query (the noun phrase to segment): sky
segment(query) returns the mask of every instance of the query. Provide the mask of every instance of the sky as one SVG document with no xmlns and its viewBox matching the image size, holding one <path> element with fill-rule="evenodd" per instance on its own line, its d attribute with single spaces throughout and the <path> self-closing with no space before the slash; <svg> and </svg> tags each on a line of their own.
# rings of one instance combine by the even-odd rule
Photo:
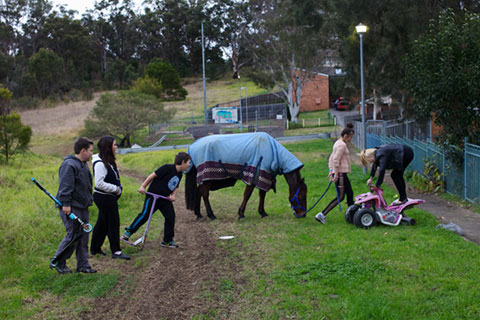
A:
<svg viewBox="0 0 480 320">
<path fill-rule="evenodd" d="M 53 3 L 54 8 L 58 5 L 65 5 L 66 9 L 74 10 L 78 11 L 78 15 L 77 18 L 80 18 L 83 13 L 88 9 L 93 9 L 95 1 L 96 0 L 51 0 L 49 1 Z M 142 0 L 135 0 L 136 6 L 138 8 L 142 2 Z"/>
</svg>

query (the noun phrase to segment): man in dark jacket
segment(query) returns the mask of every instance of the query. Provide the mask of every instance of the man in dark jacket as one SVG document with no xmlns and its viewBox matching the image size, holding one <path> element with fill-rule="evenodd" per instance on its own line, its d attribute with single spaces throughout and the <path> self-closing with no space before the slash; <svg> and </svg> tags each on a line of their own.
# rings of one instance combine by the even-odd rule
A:
<svg viewBox="0 0 480 320">
<path fill-rule="evenodd" d="M 368 179 L 367 184 L 371 184 L 376 172 L 377 168 L 379 168 L 379 175 L 375 187 L 380 188 L 383 182 L 386 169 L 392 169 L 391 176 L 394 183 L 399 193 L 399 199 L 392 204 L 395 205 L 399 205 L 408 201 L 406 193 L 406 185 L 403 176 L 405 170 L 413 159 L 414 153 L 412 149 L 406 145 L 396 144 L 387 144 L 376 148 L 363 150 L 360 155 L 363 164 L 364 166 L 368 162 L 372 163 L 370 178 Z"/>
<path fill-rule="evenodd" d="M 88 259 L 88 243 L 89 233 L 83 231 L 80 225 L 75 221 L 67 217 L 72 212 L 87 224 L 89 220 L 89 214 L 88 207 L 92 205 L 93 198 L 92 193 L 92 176 L 87 163 L 92 156 L 93 144 L 91 140 L 84 138 L 78 138 L 74 144 L 74 149 L 75 155 L 66 156 L 59 169 L 59 186 L 57 198 L 63 205 L 59 211 L 60 216 L 66 228 L 66 234 L 59 246 L 56 253 L 56 258 L 62 253 L 61 257 L 56 264 L 50 262 L 50 268 L 57 270 L 61 274 L 72 272 L 66 265 L 66 261 L 76 250 L 77 267 L 76 271 L 84 273 L 94 273 L 97 271 L 91 268 Z M 74 241 L 81 232 L 77 243 Z"/>
</svg>

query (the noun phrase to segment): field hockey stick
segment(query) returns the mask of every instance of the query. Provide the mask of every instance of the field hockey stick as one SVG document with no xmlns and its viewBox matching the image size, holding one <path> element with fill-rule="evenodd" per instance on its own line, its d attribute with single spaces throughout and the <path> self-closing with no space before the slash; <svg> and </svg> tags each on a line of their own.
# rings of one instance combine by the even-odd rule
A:
<svg viewBox="0 0 480 320">
<path fill-rule="evenodd" d="M 86 223 L 82 220 L 76 215 L 72 212 L 67 216 L 71 219 L 79 222 L 85 232 L 91 232 L 93 228 L 91 224 L 87 223 Z M 31 181 L 36 184 L 39 189 L 41 190 L 54 201 L 57 205 L 61 207 L 63 206 L 61 202 L 54 196 L 45 189 L 35 178 L 31 178 Z"/>
<path fill-rule="evenodd" d="M 153 203 L 152 203 L 150 211 L 148 220 L 147 221 L 147 225 L 145 229 L 144 233 L 140 238 L 133 242 L 126 240 L 121 237 L 120 240 L 130 245 L 135 246 L 135 247 L 140 245 L 140 248 L 143 249 L 144 244 L 146 240 L 152 216 L 155 209 L 156 202 L 158 198 L 161 198 L 166 200 L 171 201 L 170 198 L 160 195 L 154 193 L 146 192 L 145 193 L 146 195 L 150 195 L 153 199 Z"/>
</svg>

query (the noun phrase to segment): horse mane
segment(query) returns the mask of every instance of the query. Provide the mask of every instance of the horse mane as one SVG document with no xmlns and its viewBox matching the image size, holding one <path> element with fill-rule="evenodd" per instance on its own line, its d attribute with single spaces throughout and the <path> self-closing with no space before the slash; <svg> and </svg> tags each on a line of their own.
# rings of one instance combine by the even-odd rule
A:
<svg viewBox="0 0 480 320">
<path fill-rule="evenodd" d="M 304 184 L 304 181 L 300 173 L 301 168 L 299 168 L 287 173 L 285 173 L 284 176 L 289 186 L 290 191 L 291 191 Z"/>
</svg>

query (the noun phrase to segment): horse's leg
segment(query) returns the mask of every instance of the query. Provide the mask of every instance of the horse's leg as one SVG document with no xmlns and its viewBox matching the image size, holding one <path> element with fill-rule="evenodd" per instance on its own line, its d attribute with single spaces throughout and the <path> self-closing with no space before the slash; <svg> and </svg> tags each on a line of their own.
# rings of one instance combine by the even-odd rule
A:
<svg viewBox="0 0 480 320">
<path fill-rule="evenodd" d="M 266 191 L 262 190 L 259 189 L 259 202 L 258 211 L 262 218 L 266 217 L 269 215 L 265 212 L 264 207 L 264 203 L 266 195 Z"/>
<path fill-rule="evenodd" d="M 207 215 L 211 220 L 215 220 L 216 218 L 216 216 L 214 214 L 209 201 L 209 196 L 210 184 L 208 183 L 201 185 L 199 189 L 202 195 L 204 202 Z"/>
<path fill-rule="evenodd" d="M 200 186 L 197 186 L 196 190 L 197 194 L 195 201 L 194 210 L 195 215 L 197 216 L 197 220 L 199 220 L 203 219 L 203 216 L 201 214 L 201 209 L 200 207 L 202 195 L 200 190 Z"/>
<path fill-rule="evenodd" d="M 252 185 L 249 186 L 247 185 L 244 192 L 243 199 L 241 206 L 239 207 L 238 214 L 239 215 L 238 219 L 241 219 L 245 218 L 244 214 L 246 207 L 246 205 L 254 189 L 254 186 Z"/>
</svg>

